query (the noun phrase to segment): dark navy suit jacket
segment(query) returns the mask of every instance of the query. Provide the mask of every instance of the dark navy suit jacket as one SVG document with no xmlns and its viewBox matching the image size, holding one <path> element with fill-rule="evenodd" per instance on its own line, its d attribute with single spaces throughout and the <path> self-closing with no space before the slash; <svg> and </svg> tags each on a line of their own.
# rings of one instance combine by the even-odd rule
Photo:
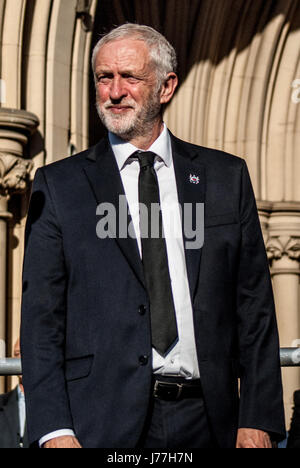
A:
<svg viewBox="0 0 300 468">
<path fill-rule="evenodd" d="M 91 149 L 38 170 L 35 178 L 27 224 L 23 287 L 22 320 L 22 348 L 24 383 L 27 400 L 29 438 L 33 442 L 56 429 L 73 428 L 84 447 L 135 447 L 143 429 L 149 403 L 152 373 L 149 301 L 145 287 L 142 264 L 135 239 L 99 239 L 96 234 L 96 206 L 104 201 L 119 206 L 119 197 L 124 191 L 116 162 L 108 141 L 103 140 Z M 216 438 L 221 447 L 233 447 L 238 427 L 256 428 L 271 432 L 279 439 L 285 436 L 278 337 L 269 269 L 252 187 L 244 160 L 221 152 L 185 143 L 172 136 L 173 155 L 180 203 L 205 203 L 205 236 L 203 249 L 186 251 L 188 277 L 193 307 L 196 343 L 203 390 L 209 419 Z M 190 183 L 190 174 L 199 177 L 199 184 Z M 141 304 L 147 307 L 147 314 L 139 314 Z M 238 379 L 241 378 L 241 395 L 239 400 Z"/>
</svg>

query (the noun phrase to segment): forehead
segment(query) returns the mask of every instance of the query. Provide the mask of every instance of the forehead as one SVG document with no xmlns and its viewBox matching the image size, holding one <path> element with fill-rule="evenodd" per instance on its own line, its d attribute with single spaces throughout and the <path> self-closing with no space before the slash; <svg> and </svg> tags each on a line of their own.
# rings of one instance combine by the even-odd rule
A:
<svg viewBox="0 0 300 468">
<path fill-rule="evenodd" d="M 126 39 L 116 40 L 108 43 L 101 47 L 96 57 L 95 66 L 96 69 L 109 68 L 116 67 L 120 69 L 133 69 L 131 68 L 145 69 L 149 65 L 150 59 L 150 55 L 148 47 L 142 40 L 130 39 Z"/>
</svg>

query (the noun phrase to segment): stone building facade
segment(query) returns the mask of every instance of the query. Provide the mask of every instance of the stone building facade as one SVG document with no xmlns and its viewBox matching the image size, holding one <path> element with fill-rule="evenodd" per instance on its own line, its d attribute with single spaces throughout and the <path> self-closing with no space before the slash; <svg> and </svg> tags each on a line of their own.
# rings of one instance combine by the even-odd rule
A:
<svg viewBox="0 0 300 468">
<path fill-rule="evenodd" d="M 97 118 L 94 103 L 94 92 L 90 68 L 91 48 L 101 34 L 116 25 L 129 21 L 151 25 L 164 33 L 177 49 L 179 57 L 180 88 L 165 114 L 165 121 L 173 133 L 190 142 L 227 151 L 245 158 L 250 171 L 257 200 L 273 281 L 282 348 L 300 345 L 300 290 L 299 286 L 300 262 L 300 0 L 41 0 L 0 0 L 0 243 L 0 357 L 11 355 L 13 344 L 19 334 L 22 264 L 24 245 L 24 228 L 31 182 L 38 167 L 68 156 L 93 144 L 104 134 Z M 288 426 L 291 413 L 293 391 L 300 388 L 300 368 L 290 368 L 283 371 Z M 15 382 L 1 379 L 1 391 Z"/>
</svg>

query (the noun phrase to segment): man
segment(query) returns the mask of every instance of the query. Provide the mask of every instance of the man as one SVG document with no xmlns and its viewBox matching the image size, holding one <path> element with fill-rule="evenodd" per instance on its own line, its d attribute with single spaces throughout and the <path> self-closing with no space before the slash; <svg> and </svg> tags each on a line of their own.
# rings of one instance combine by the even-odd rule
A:
<svg viewBox="0 0 300 468">
<path fill-rule="evenodd" d="M 279 440 L 285 436 L 278 339 L 270 277 L 254 197 L 245 162 L 239 158 L 182 142 L 169 133 L 162 120 L 162 108 L 172 99 L 178 83 L 175 52 L 166 39 L 149 27 L 125 24 L 101 39 L 94 51 L 93 60 L 99 116 L 109 132 L 108 138 L 83 153 L 38 170 L 34 184 L 28 220 L 24 269 L 22 335 L 24 382 L 28 403 L 28 425 L 30 440 L 44 447 L 148 447 L 152 448 L 271 447 L 270 435 Z M 199 218 L 205 203 L 205 232 L 204 245 L 192 239 L 185 225 L 191 223 L 196 237 L 201 225 Z M 108 217 L 109 207 L 115 207 L 115 227 Z M 155 224 L 152 206 L 162 207 Z M 158 235 L 145 235 L 147 222 Z M 237 377 L 241 377 L 241 394 L 239 399 Z M 129 231 L 124 233 L 124 217 Z"/>
<path fill-rule="evenodd" d="M 25 401 L 24 390 L 22 383 L 22 376 L 19 379 L 19 385 L 12 391 L 6 394 L 0 396 L 0 448 L 28 448 L 29 446 L 27 435 L 26 426 Z M 14 347 L 14 358 L 20 358 L 20 342 L 18 339 Z"/>
</svg>

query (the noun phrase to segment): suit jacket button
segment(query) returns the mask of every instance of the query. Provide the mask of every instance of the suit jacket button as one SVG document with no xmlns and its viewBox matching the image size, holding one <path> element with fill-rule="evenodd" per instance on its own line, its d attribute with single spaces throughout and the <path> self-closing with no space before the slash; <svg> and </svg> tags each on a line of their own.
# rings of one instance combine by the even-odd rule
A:
<svg viewBox="0 0 300 468">
<path fill-rule="evenodd" d="M 147 310 L 145 306 L 143 305 L 141 305 L 138 310 L 139 314 L 142 316 L 144 316 L 145 315 Z"/>
<path fill-rule="evenodd" d="M 149 361 L 149 357 L 145 355 L 146 356 L 141 356 L 139 357 L 139 361 L 141 366 L 145 366 L 147 365 Z"/>
</svg>

